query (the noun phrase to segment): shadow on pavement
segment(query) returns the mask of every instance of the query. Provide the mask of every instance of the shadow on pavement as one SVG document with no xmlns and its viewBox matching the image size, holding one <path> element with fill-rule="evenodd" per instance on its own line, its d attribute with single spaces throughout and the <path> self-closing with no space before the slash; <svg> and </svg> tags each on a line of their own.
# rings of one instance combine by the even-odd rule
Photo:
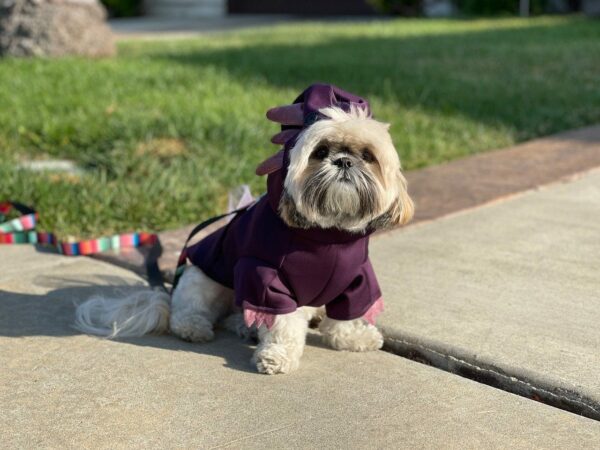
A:
<svg viewBox="0 0 600 450">
<path fill-rule="evenodd" d="M 37 294 L 11 292 L 0 288 L 0 337 L 67 337 L 84 334 L 73 328 L 75 308 L 77 304 L 94 295 L 123 296 L 135 290 L 147 288 L 144 286 L 127 284 L 127 280 L 112 276 L 94 276 L 102 284 L 93 284 L 88 282 L 58 277 L 41 277 L 35 281 L 35 287 L 44 292 Z M 203 344 L 185 342 L 171 335 L 150 335 L 138 338 L 117 339 L 113 341 L 123 344 L 158 348 L 180 352 L 190 352 L 217 357 L 223 359 L 225 367 L 244 372 L 257 373 L 250 361 L 254 348 L 254 343 L 243 341 L 233 334 L 222 330 L 217 330 L 215 341 Z M 322 346 L 317 336 L 309 334 L 308 345 Z M 58 285 L 63 287 L 53 288 Z"/>
</svg>

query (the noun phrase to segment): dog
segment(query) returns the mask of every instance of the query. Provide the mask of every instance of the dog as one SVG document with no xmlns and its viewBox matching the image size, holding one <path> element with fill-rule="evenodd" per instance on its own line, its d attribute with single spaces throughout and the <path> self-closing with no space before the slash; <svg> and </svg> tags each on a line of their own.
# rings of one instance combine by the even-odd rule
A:
<svg viewBox="0 0 600 450">
<path fill-rule="evenodd" d="M 327 344 L 336 350 L 357 351 L 379 350 L 383 344 L 383 337 L 374 325 L 375 317 L 383 308 L 380 290 L 368 256 L 368 236 L 375 231 L 406 224 L 412 217 L 414 208 L 389 131 L 389 125 L 372 119 L 368 101 L 331 85 L 317 84 L 309 87 L 290 105 L 269 110 L 267 118 L 282 124 L 282 130 L 271 141 L 284 144 L 284 148 L 258 166 L 257 175 L 267 175 L 267 194 L 246 210 L 237 214 L 230 223 L 185 250 L 184 256 L 189 262 L 171 296 L 157 291 L 139 291 L 124 299 L 91 298 L 77 307 L 76 326 L 83 332 L 111 337 L 140 336 L 149 333 L 170 332 L 187 341 L 206 342 L 214 339 L 214 328 L 218 323 L 246 338 L 255 333 L 259 341 L 252 359 L 259 373 L 284 374 L 298 369 L 310 321 L 320 321 L 318 328 Z"/>
</svg>

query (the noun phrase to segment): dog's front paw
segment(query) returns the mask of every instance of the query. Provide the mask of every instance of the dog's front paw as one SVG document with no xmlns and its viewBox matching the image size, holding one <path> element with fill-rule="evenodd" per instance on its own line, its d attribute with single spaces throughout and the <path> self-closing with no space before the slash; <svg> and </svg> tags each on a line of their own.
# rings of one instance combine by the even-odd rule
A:
<svg viewBox="0 0 600 450">
<path fill-rule="evenodd" d="M 253 355 L 252 362 L 256 365 L 258 372 L 271 375 L 278 374 L 287 374 L 297 369 L 299 365 L 299 358 L 291 356 L 289 351 L 281 344 L 276 344 L 272 343 L 264 346 L 259 346 Z"/>
<path fill-rule="evenodd" d="M 383 338 L 378 329 L 374 326 L 366 323 L 361 319 L 349 321 L 337 321 L 327 318 L 320 328 L 326 342 L 333 348 L 337 350 L 359 352 L 372 351 L 381 349 L 383 345 Z"/>
</svg>

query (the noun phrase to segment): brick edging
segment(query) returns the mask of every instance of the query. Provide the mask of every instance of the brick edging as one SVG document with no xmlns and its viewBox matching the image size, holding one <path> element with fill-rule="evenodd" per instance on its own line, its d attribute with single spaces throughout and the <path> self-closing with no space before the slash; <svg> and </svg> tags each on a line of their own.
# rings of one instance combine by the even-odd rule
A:
<svg viewBox="0 0 600 450">
<path fill-rule="evenodd" d="M 482 153 L 447 163 L 407 173 L 409 191 L 417 206 L 414 221 L 432 220 L 452 213 L 471 208 L 511 195 L 568 178 L 596 167 L 600 167 L 600 125 L 580 129 L 530 141 L 505 149 Z"/>
</svg>

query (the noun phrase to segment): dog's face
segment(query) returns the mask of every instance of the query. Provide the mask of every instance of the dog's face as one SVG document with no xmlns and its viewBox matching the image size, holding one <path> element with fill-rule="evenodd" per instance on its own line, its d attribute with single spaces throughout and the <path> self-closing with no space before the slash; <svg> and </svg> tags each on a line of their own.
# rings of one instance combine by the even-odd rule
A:
<svg viewBox="0 0 600 450">
<path fill-rule="evenodd" d="M 316 122 L 300 134 L 295 146 L 290 150 L 290 163 L 279 210 L 282 219 L 290 226 L 306 228 L 311 227 L 334 228 L 361 233 L 368 228 L 380 229 L 408 222 L 413 215 L 413 204 L 407 192 L 405 179 L 401 172 L 400 162 L 388 131 L 389 125 L 370 119 L 364 110 L 354 107 L 349 113 L 334 107 L 319 111 L 327 118 Z"/>
</svg>

